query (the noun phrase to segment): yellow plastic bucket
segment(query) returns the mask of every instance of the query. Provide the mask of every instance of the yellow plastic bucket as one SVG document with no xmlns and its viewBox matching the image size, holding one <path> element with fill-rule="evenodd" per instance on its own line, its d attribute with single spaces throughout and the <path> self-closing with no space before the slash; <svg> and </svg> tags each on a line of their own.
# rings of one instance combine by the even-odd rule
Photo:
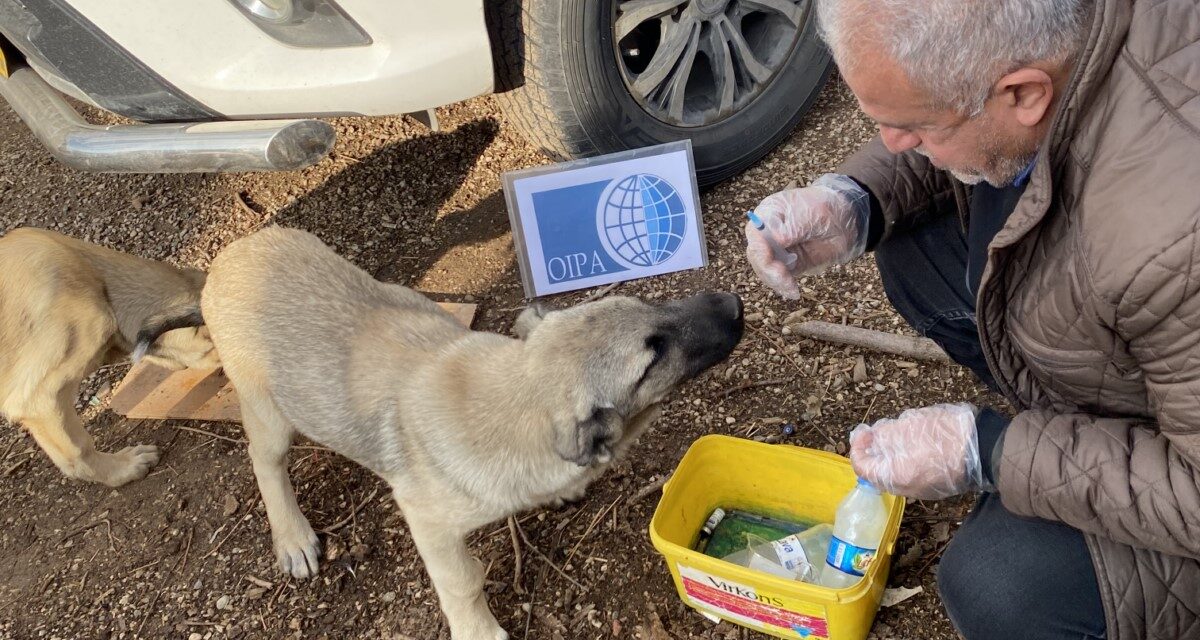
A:
<svg viewBox="0 0 1200 640">
<path fill-rule="evenodd" d="M 883 494 L 889 513 L 888 524 L 877 556 L 857 585 L 837 590 L 763 574 L 692 550 L 706 517 L 717 507 L 739 509 L 804 523 L 833 522 L 838 502 L 855 486 L 856 478 L 847 459 L 831 453 L 787 445 L 770 445 L 727 436 L 713 435 L 700 438 L 687 451 L 665 488 L 649 527 L 653 546 L 665 557 L 680 597 L 689 607 L 779 638 L 861 640 L 867 637 L 885 585 L 905 502 L 896 496 Z"/>
</svg>

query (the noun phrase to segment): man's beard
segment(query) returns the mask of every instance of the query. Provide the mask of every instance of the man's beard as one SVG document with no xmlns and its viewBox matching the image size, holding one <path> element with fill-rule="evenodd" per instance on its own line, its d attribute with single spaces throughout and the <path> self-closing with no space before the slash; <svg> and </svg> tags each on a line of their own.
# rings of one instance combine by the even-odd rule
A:
<svg viewBox="0 0 1200 640">
<path fill-rule="evenodd" d="M 987 168 L 966 167 L 962 168 L 946 168 L 957 180 L 968 185 L 975 185 L 985 181 L 994 187 L 1001 188 L 1011 185 L 1015 179 L 1032 161 L 1036 154 L 1036 148 L 1026 151 L 1009 148 L 999 137 L 987 133 L 982 139 L 983 151 Z M 914 150 L 927 158 L 933 159 L 928 152 L 919 147 Z"/>
</svg>

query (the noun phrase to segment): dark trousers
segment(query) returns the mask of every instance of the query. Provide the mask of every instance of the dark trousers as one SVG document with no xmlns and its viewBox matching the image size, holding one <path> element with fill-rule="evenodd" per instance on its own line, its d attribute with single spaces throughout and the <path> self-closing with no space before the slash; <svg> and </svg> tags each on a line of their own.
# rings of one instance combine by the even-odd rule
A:
<svg viewBox="0 0 1200 640">
<path fill-rule="evenodd" d="M 1082 532 L 1061 523 L 1015 516 L 1004 508 L 997 494 L 983 494 L 943 554 L 937 573 L 939 593 L 953 624 L 967 640 L 1056 639 L 1082 640 L 1105 637 L 1106 626 L 1097 578 Z M 957 362 L 970 369 L 993 390 L 996 386 L 982 354 L 974 314 L 974 298 L 966 283 L 967 243 L 957 218 L 945 216 L 883 242 L 874 252 L 886 293 L 897 310 L 915 330 L 937 342 Z"/>
</svg>

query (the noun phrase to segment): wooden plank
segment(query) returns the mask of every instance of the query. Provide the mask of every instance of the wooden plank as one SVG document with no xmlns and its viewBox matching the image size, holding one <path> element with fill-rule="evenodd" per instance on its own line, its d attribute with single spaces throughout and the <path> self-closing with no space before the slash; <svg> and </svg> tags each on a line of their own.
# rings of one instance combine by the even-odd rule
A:
<svg viewBox="0 0 1200 640">
<path fill-rule="evenodd" d="M 220 369 L 187 369 L 173 372 L 142 361 L 132 368 L 118 385 L 109 407 L 115 412 L 132 419 L 171 419 L 225 422 L 241 422 L 240 407 L 234 388 Z M 471 327 L 478 305 L 459 303 L 438 303 L 465 326 Z"/>
</svg>

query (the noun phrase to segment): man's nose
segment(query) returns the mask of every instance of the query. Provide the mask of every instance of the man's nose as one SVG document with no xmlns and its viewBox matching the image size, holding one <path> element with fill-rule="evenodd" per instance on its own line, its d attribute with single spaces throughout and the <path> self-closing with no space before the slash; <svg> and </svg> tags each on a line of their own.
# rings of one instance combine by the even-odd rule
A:
<svg viewBox="0 0 1200 640">
<path fill-rule="evenodd" d="M 894 154 L 902 153 L 920 146 L 921 142 L 920 137 L 911 132 L 881 125 L 879 129 L 882 141 L 887 149 Z"/>
</svg>

